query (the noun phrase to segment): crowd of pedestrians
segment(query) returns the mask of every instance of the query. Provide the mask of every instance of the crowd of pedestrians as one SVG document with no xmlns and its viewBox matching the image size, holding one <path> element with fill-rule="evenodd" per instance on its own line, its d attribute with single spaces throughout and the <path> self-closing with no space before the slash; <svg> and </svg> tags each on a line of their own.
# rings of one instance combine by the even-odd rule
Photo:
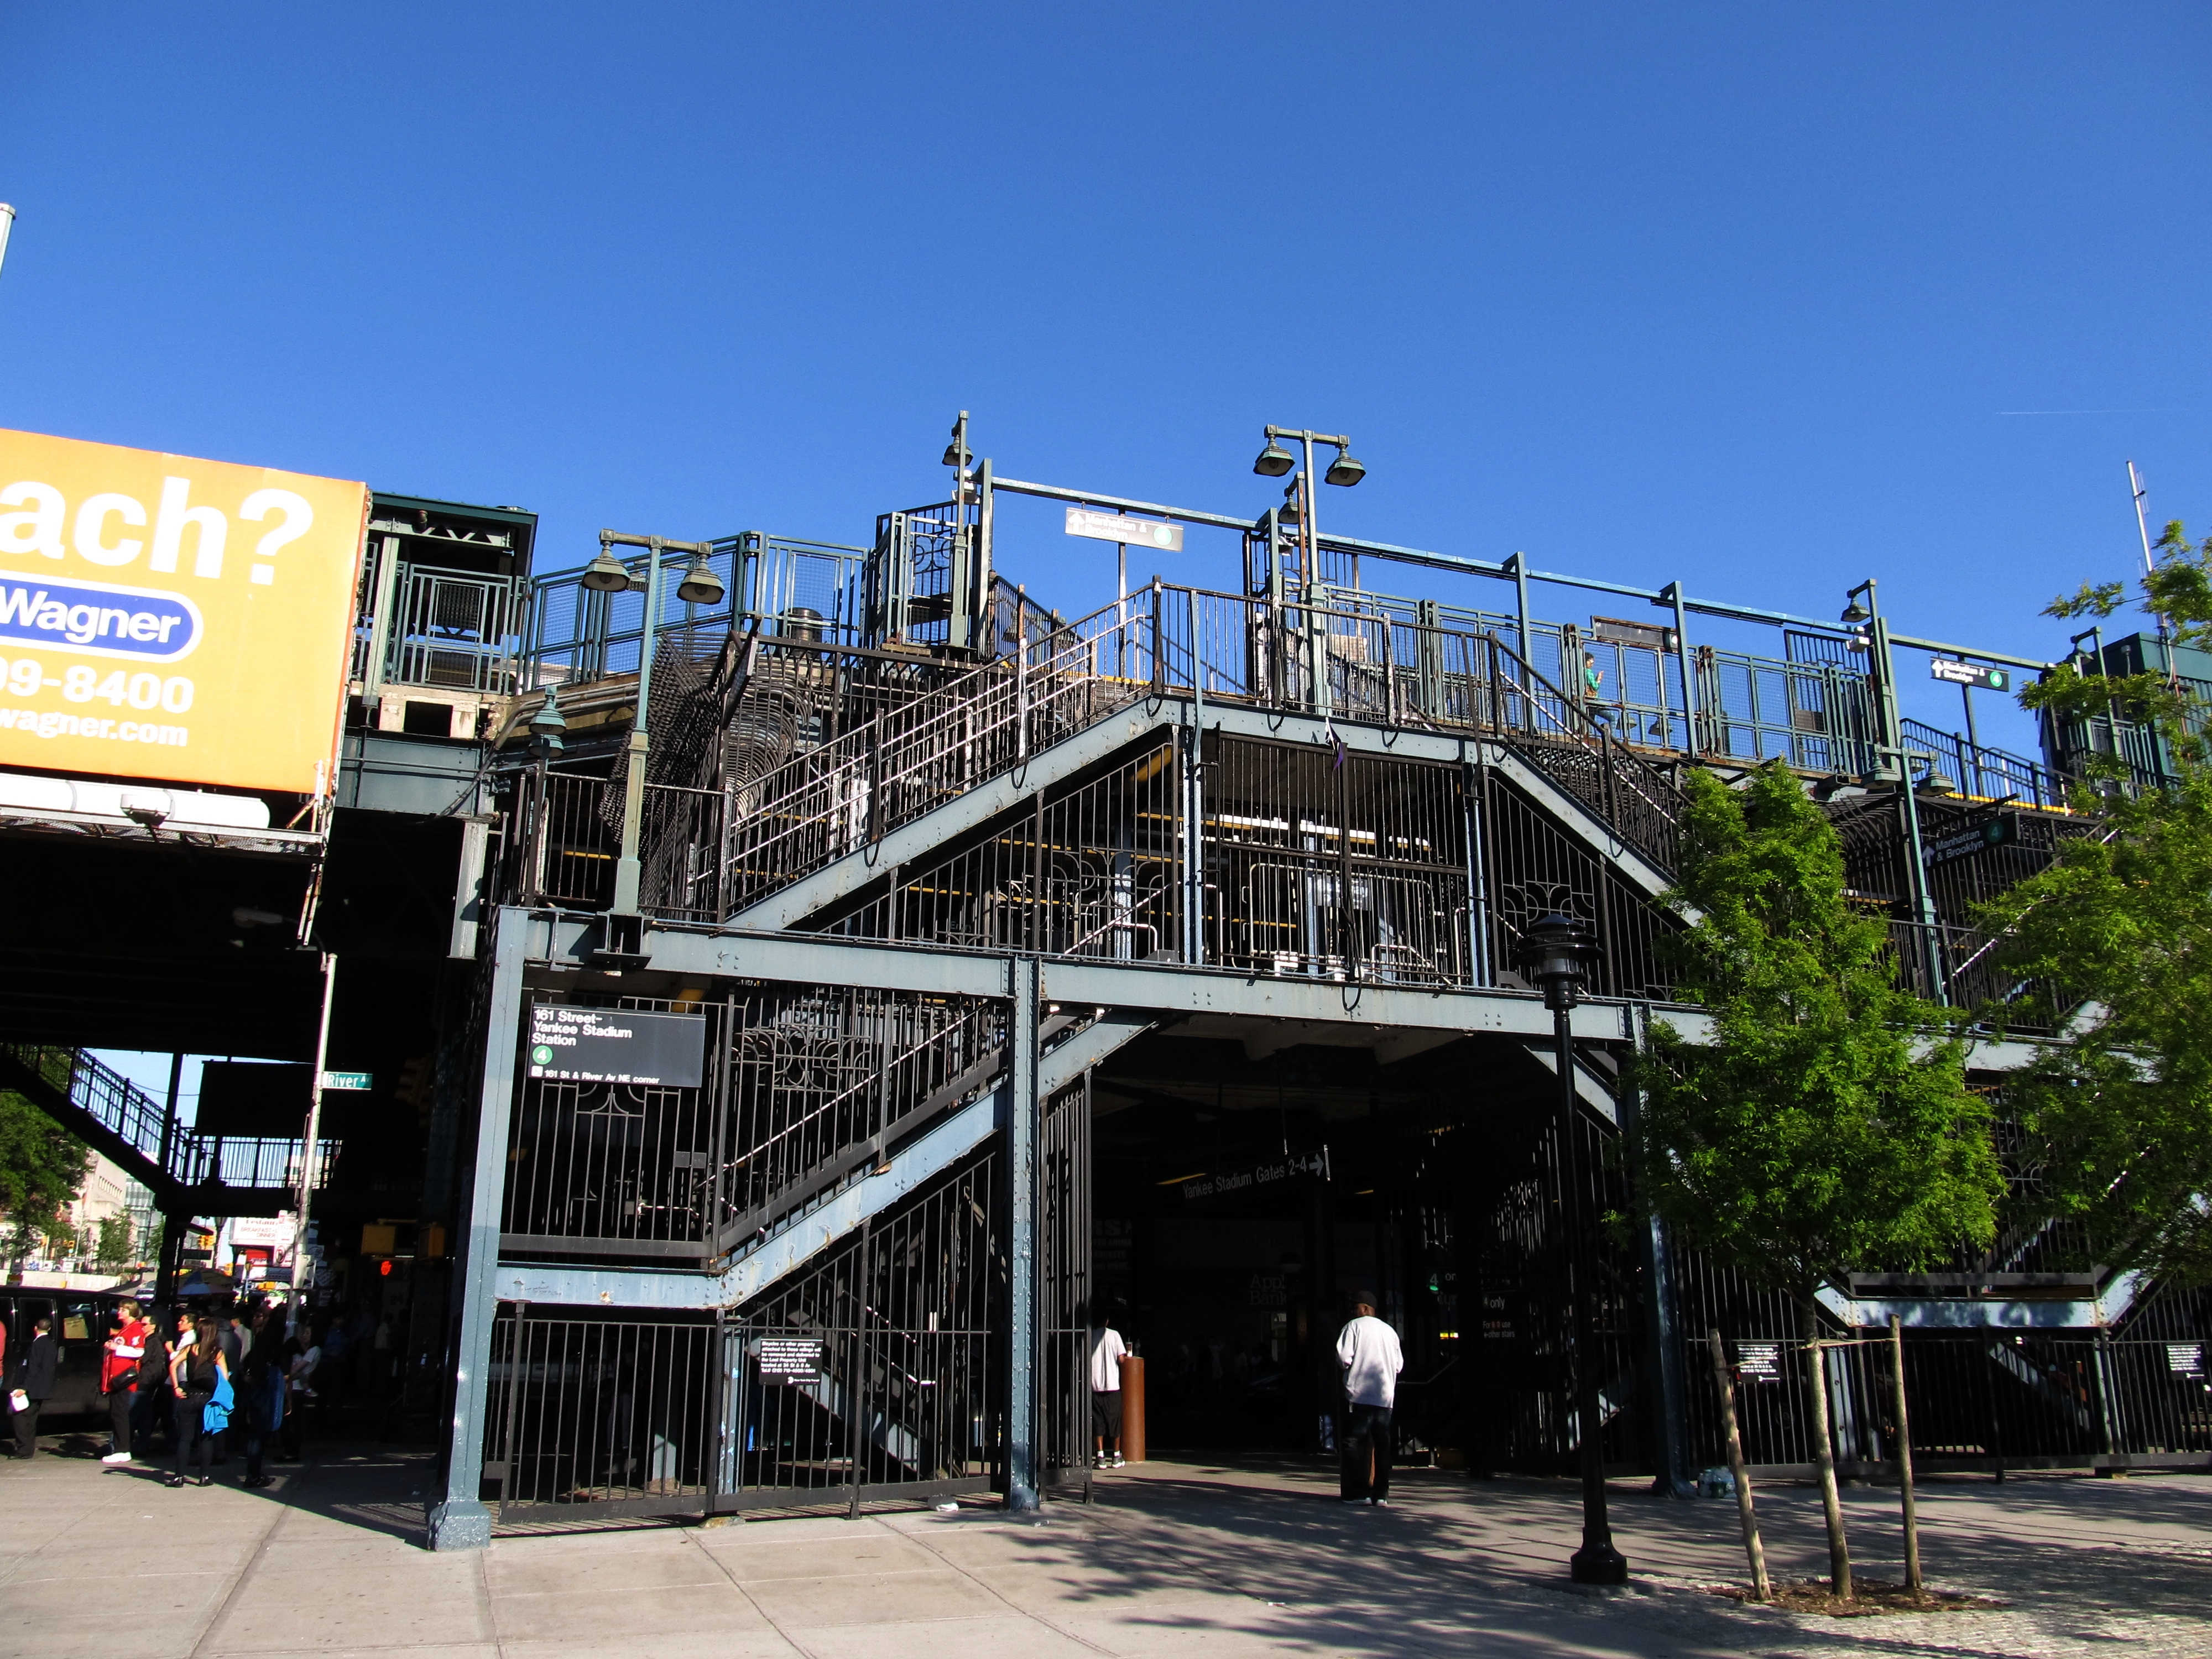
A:
<svg viewBox="0 0 2212 1659">
<path fill-rule="evenodd" d="M 129 1299 L 115 1304 L 101 1346 L 100 1379 L 110 1444 L 101 1462 L 112 1466 L 168 1464 L 167 1486 L 212 1486 L 216 1467 L 242 1459 L 244 1486 L 268 1486 L 270 1462 L 300 1462 L 307 1413 L 319 1400 L 319 1381 L 343 1386 L 354 1381 L 348 1358 L 357 1346 L 366 1357 L 384 1334 L 381 1328 L 356 1329 L 362 1322 L 328 1314 L 292 1329 L 285 1304 L 198 1297 L 162 1316 Z M 15 1459 L 36 1455 L 40 1408 L 53 1391 L 57 1351 L 51 1315 L 33 1318 L 16 1354 L 6 1352 L 4 1328 L 0 1328 L 0 1370 L 5 1372 Z"/>
</svg>

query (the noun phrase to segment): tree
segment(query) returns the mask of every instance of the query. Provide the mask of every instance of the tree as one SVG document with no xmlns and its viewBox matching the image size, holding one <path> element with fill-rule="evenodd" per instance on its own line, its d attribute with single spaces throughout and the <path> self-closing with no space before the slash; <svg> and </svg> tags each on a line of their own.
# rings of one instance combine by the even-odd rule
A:
<svg viewBox="0 0 2212 1659">
<path fill-rule="evenodd" d="M 132 1231 L 130 1217 L 123 1212 L 103 1218 L 98 1224 L 95 1265 L 103 1271 L 118 1272 L 131 1265 L 132 1259 Z"/>
<path fill-rule="evenodd" d="M 1885 923 L 1854 910 L 1846 898 L 1841 846 L 1829 820 L 1778 760 L 1759 768 L 1735 790 L 1705 771 L 1686 775 L 1688 803 L 1673 901 L 1696 920 L 1669 942 L 1678 996 L 1711 1012 L 1714 1040 L 1698 1048 L 1662 1026 L 1630 1076 L 1644 1097 L 1633 1153 L 1642 1198 L 1684 1240 L 1796 1304 L 1808 1346 L 1806 1382 L 1837 1596 L 1851 1596 L 1850 1563 L 1833 1467 L 1816 1302 L 1824 1287 L 1845 1293 L 1853 1271 L 1911 1271 L 1991 1237 L 2002 1183 L 1987 1105 L 1965 1087 L 1962 1042 L 1947 1029 L 1954 1017 L 1899 989 Z"/>
<path fill-rule="evenodd" d="M 2068 1044 L 2047 1049 L 2012 1082 L 2008 1103 L 2027 1136 L 2026 1161 L 2036 1178 L 2021 1189 L 2019 1221 L 2065 1218 L 2082 1224 L 2076 1265 L 2140 1268 L 2182 1284 L 2212 1282 L 2212 1044 L 2203 1011 L 2212 1006 L 2212 753 L 2205 737 L 2207 710 L 2183 682 L 2156 672 L 2108 678 L 2081 674 L 2068 664 L 2023 692 L 2022 703 L 2064 719 L 2103 719 L 2107 712 L 2156 728 L 2176 765 L 2166 787 L 2128 793 L 2118 763 L 2099 764 L 2076 805 L 2099 815 L 2101 834 L 2063 841 L 2051 865 L 1983 908 L 1981 922 L 1998 935 L 1997 959 L 2014 975 L 2050 983 L 2079 1009 Z M 2178 520 L 2160 538 L 2160 561 L 2141 585 L 2143 609 L 2160 617 L 2175 645 L 2212 646 L 2212 539 L 2193 545 Z M 2046 608 L 2046 615 L 2109 617 L 2121 607 L 2124 588 L 2117 583 L 2087 586 Z"/>
<path fill-rule="evenodd" d="M 17 1261 L 28 1253 L 33 1236 L 55 1234 L 60 1228 L 63 1210 L 81 1188 L 91 1167 L 91 1154 L 82 1143 L 20 1095 L 0 1090 L 0 1212 L 9 1222 L 10 1253 Z"/>
</svg>

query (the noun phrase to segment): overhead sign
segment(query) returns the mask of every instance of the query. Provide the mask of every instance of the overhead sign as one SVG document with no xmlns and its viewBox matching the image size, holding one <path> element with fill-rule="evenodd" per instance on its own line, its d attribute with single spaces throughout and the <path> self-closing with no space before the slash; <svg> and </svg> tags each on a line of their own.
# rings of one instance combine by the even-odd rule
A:
<svg viewBox="0 0 2212 1659">
<path fill-rule="evenodd" d="M 307 793 L 329 784 L 337 748 L 369 493 L 365 484 L 0 429 L 0 764 Z"/>
<path fill-rule="evenodd" d="M 1592 636 L 1600 641 L 1644 648 L 1671 654 L 1680 653 L 1679 632 L 1672 627 L 1609 617 L 1592 617 Z"/>
<path fill-rule="evenodd" d="M 1939 681 L 2002 692 L 2010 690 L 2010 672 L 2002 668 L 1985 666 L 1959 660 L 1936 658 L 1930 661 L 1931 678 Z"/>
<path fill-rule="evenodd" d="M 675 1087 L 699 1087 L 703 1080 L 706 1022 L 702 1016 L 657 1013 L 538 1003 L 531 1007 L 527 1072 L 532 1079 Z"/>
<path fill-rule="evenodd" d="M 1184 528 L 1179 525 L 1072 507 L 1066 509 L 1066 534 L 1146 547 L 1160 550 L 1181 552 L 1184 545 Z"/>
<path fill-rule="evenodd" d="M 1185 1201 L 1194 1201 L 1226 1196 L 1307 1177 L 1326 1180 L 1329 1176 L 1328 1150 L 1325 1147 L 1315 1152 L 1287 1154 L 1251 1165 L 1210 1173 L 1179 1183 Z"/>
<path fill-rule="evenodd" d="M 2014 842 L 2017 837 L 2018 820 L 2012 813 L 2001 813 L 1923 844 L 1923 862 L 1931 866 L 1946 863 Z"/>
</svg>

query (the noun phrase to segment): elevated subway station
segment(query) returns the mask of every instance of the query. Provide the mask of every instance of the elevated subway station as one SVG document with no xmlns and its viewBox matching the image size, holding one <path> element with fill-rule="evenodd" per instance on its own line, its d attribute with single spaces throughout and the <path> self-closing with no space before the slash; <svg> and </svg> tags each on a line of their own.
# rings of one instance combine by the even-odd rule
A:
<svg viewBox="0 0 2212 1659">
<path fill-rule="evenodd" d="M 846 546 L 749 532 L 695 544 L 611 538 L 591 568 L 532 576 L 524 514 L 378 495 L 363 570 L 352 708 L 325 846 L 296 860 L 314 940 L 337 962 L 330 1064 L 375 1072 L 379 1086 L 325 1132 L 340 1145 L 315 1204 L 337 1297 L 366 1282 L 369 1223 L 402 1222 L 411 1406 L 447 1450 L 437 1544 L 481 1542 L 491 1527 L 674 1514 L 839 1510 L 995 1492 L 1017 1503 L 1077 1495 L 1090 1480 L 1085 1332 L 1109 1316 L 1144 1353 L 1155 1444 L 1313 1455 L 1327 1442 L 1334 1332 L 1351 1289 L 1372 1287 L 1406 1340 L 1405 1455 L 1469 1470 L 1565 1471 L 1576 1456 L 1552 1015 L 1510 966 L 1522 928 L 1562 910 L 1594 929 L 1601 954 L 1572 1027 L 1585 1213 L 1630 1210 L 1618 1165 L 1619 1062 L 1661 1021 L 1696 1036 L 1655 954 L 1680 810 L 1679 769 L 1787 759 L 1830 804 L 1861 900 L 1892 919 L 1900 974 L 1939 1000 L 2010 1008 L 1972 1062 L 1991 1089 L 2062 1018 L 2041 987 L 1996 985 L 1966 906 L 2039 866 L 2075 819 L 2053 767 L 1905 720 L 1885 622 L 1836 624 L 1321 534 L 1304 483 L 1256 521 L 1003 479 L 956 439 L 956 499 L 878 517 L 873 538 Z M 1839 1327 L 1904 1313 L 1978 1420 L 1946 1422 L 1942 1455 L 2203 1459 L 2161 1343 L 2197 1329 L 2199 1310 L 2136 1283 L 2044 1270 L 2058 1241 L 2039 1236 L 1830 1308 Z M 1591 1241 L 1605 1461 L 1674 1487 L 1718 1455 L 1702 1334 L 1788 1348 L 1790 1312 L 1646 1229 Z M 1017 507 L 1127 524 L 1132 545 L 1212 538 L 1232 577 L 1215 587 L 1152 580 L 1071 621 L 1033 577 L 1060 553 L 1015 525 Z M 1809 1456 L 1794 1389 L 1778 1386 L 1746 1407 L 1754 1462 L 1794 1468 Z M 682 1064 L 567 1066 L 543 1034 L 586 1028 L 683 1048 Z M 286 1036 L 226 1052 L 312 1055 L 315 956 L 295 952 Z M 1848 1380 L 1843 1455 L 1878 1462 L 1884 1436 L 1874 1372 Z M 1577 587 L 1651 621 L 1547 622 L 1540 602 Z M 124 1029 L 31 1022 L 26 1041 L 163 1048 Z M 1462 598 L 1394 598 L 1393 573 Z"/>
<path fill-rule="evenodd" d="M 1146 1354 L 1155 1434 L 1188 1448 L 1317 1452 L 1335 1399 L 1332 1339 L 1351 1288 L 1372 1286 L 1407 1337 L 1407 1455 L 1474 1471 L 1571 1468 L 1581 1432 L 1569 1393 L 1552 1016 L 1510 966 L 1521 927 L 1563 909 L 1595 929 L 1602 955 L 1574 1025 L 1586 1213 L 1630 1209 L 1619 1165 L 1619 1061 L 1661 1020 L 1695 1035 L 1654 953 L 1680 811 L 1676 769 L 1783 757 L 1814 779 L 1844 831 L 1855 888 L 1895 919 L 1899 971 L 1942 1000 L 1982 1001 L 1990 969 L 1965 905 L 2037 866 L 2079 826 L 2048 763 L 1906 730 L 1888 681 L 1887 634 L 1649 594 L 1679 625 L 1544 625 L 1527 611 L 1532 573 L 1318 536 L 1304 491 L 1255 523 L 1011 481 L 963 465 L 956 500 L 880 517 L 872 544 L 843 548 L 750 534 L 668 556 L 603 549 L 602 574 L 540 584 L 521 690 L 493 739 L 501 835 L 487 869 L 484 1054 L 447 1493 L 432 1523 L 440 1545 L 466 1545 L 492 1525 L 627 1515 L 843 1510 L 996 1491 L 1019 1505 L 1090 1481 L 1085 1331 L 1110 1316 Z M 1838 1302 L 1838 1324 L 1906 1316 L 1966 1334 L 1928 1361 L 2002 1382 L 1993 1420 L 2070 1457 L 2202 1457 L 2154 1372 L 2156 1343 L 2112 1335 L 2126 1316 L 2196 1318 L 2133 1285 L 2051 1284 L 2033 1237 L 1961 1267 L 1977 1300 L 1932 1279 Z M 1701 1333 L 1787 1340 L 1790 1311 L 1645 1231 L 1594 1241 L 1605 1461 L 1675 1487 L 1717 1455 Z M 1000 574 L 1002 510 L 1015 497 L 1121 515 L 1133 545 L 1201 528 L 1235 536 L 1242 581 L 1227 592 L 1152 580 L 1073 621 Z M 700 1082 L 672 1087 L 572 1073 L 530 1035 L 553 1007 L 696 1019 Z M 1510 581 L 1515 613 L 1389 598 L 1371 580 L 1395 560 Z M 2059 1018 L 2039 986 L 2002 987 L 2014 1017 L 1972 1062 L 1992 1089 Z M 1772 659 L 1683 646 L 1682 621 L 1708 612 L 1772 624 L 1787 648 Z M 1790 1389 L 1751 1413 L 1757 1462 L 1791 1468 L 1810 1455 Z M 2049 1380 L 2085 1363 L 2110 1370 L 2108 1422 Z M 1926 852 L 2001 815 L 2006 830 L 1972 866 Z M 1869 1369 L 1846 1455 L 1883 1455 Z M 1988 1423 L 1951 1449 L 1963 1461 L 2003 1455 Z"/>
</svg>

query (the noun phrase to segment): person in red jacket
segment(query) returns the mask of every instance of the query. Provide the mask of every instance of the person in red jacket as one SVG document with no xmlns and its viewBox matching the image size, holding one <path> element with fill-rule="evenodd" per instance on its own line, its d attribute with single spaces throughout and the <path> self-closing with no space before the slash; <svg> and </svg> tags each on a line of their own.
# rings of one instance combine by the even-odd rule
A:
<svg viewBox="0 0 2212 1659">
<path fill-rule="evenodd" d="M 131 1422 L 140 1369 L 154 1327 L 143 1318 L 137 1303 L 127 1300 L 118 1304 L 115 1316 L 116 1327 L 105 1341 L 101 1368 L 101 1388 L 110 1408 L 112 1445 L 102 1462 L 112 1466 L 131 1462 Z"/>
</svg>

